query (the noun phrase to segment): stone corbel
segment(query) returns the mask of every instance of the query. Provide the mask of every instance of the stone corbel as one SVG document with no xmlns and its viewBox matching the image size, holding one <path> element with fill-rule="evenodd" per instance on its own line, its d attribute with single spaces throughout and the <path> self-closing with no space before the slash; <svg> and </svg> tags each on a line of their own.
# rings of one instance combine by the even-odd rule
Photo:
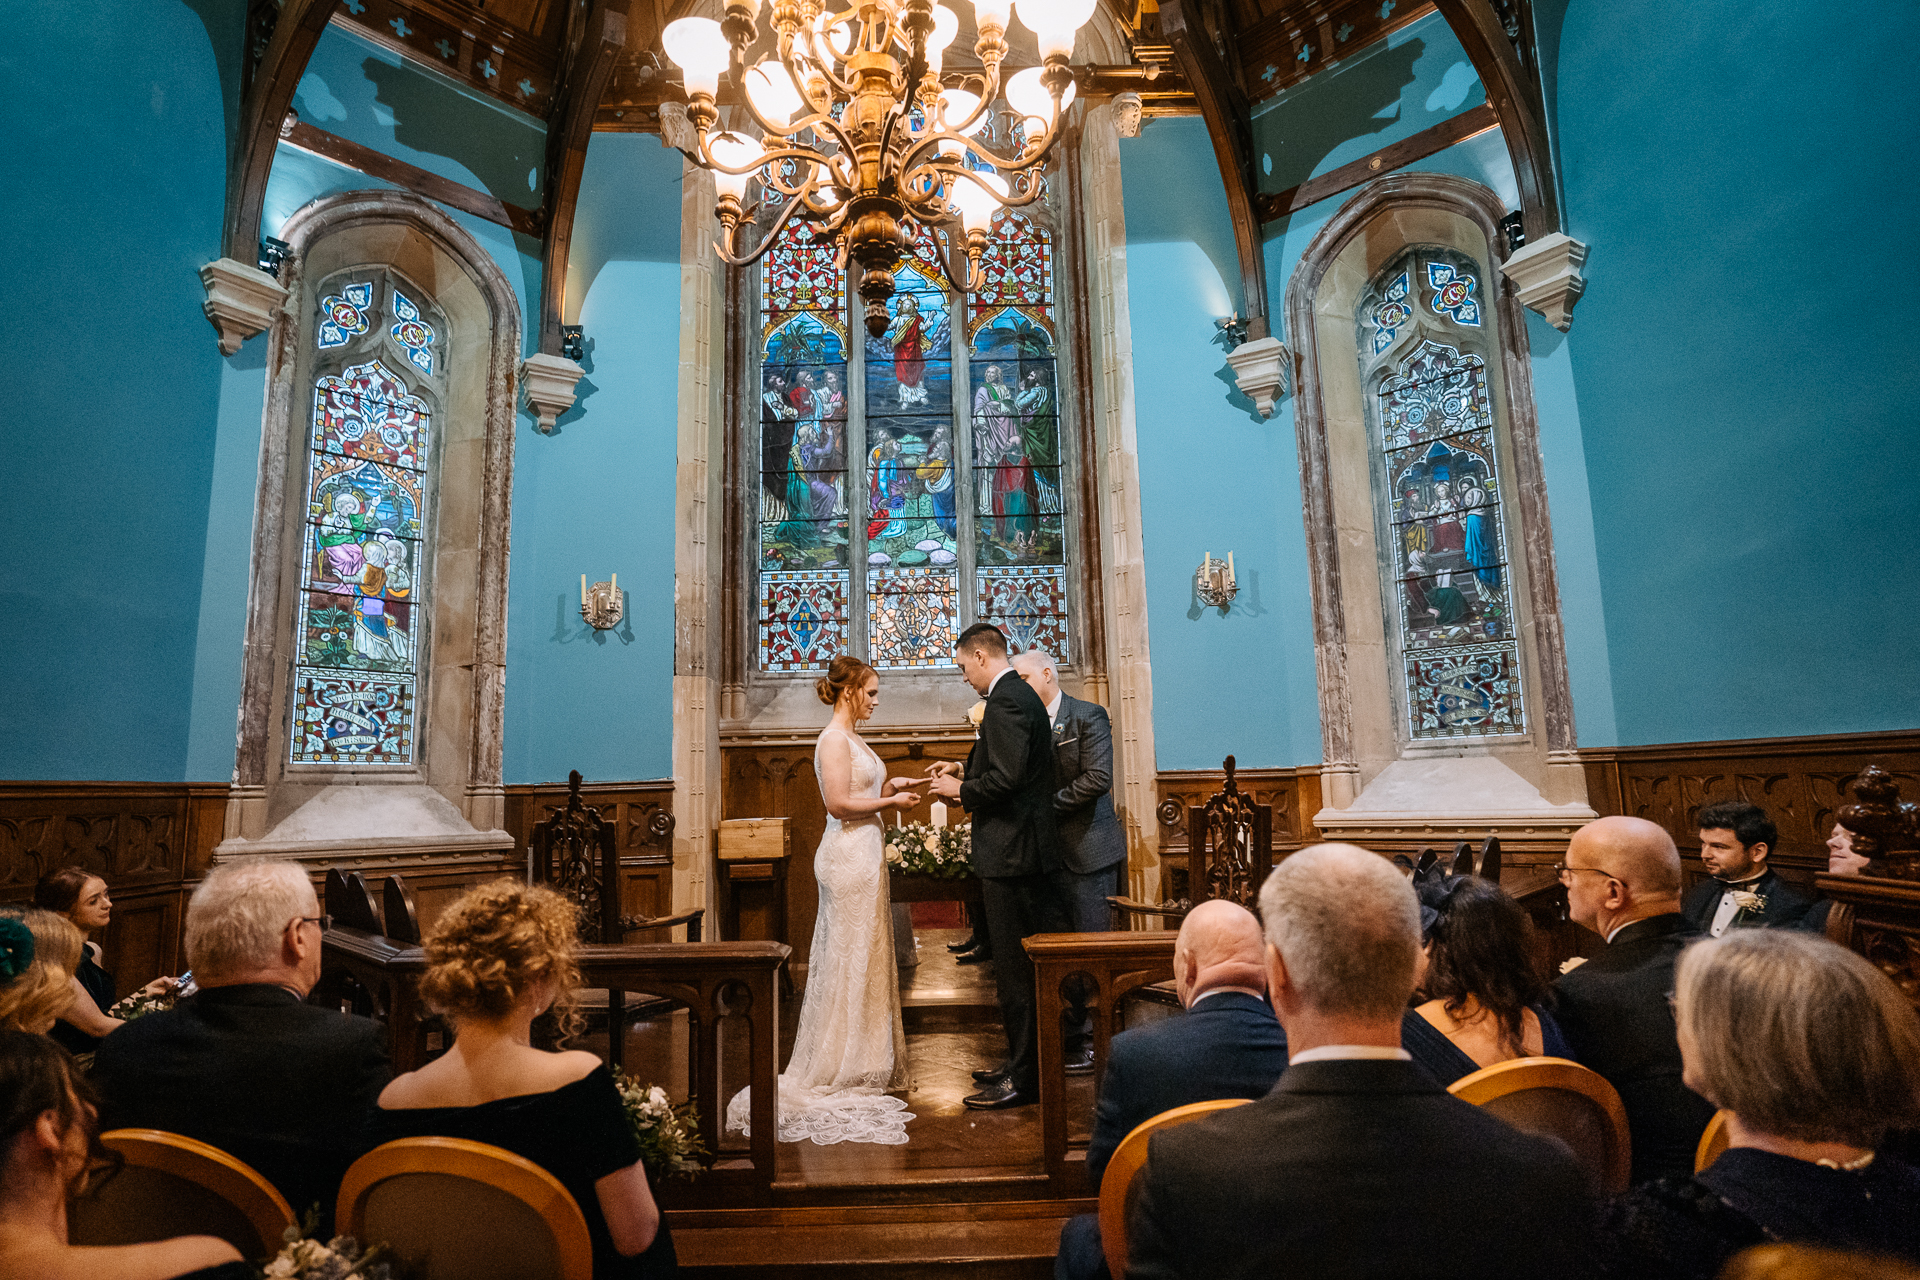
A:
<svg viewBox="0 0 1920 1280">
<path fill-rule="evenodd" d="M 1587 283 L 1581 272 L 1589 246 L 1562 233 L 1556 232 L 1527 243 L 1513 252 L 1501 268 L 1522 304 L 1538 313 L 1562 333 L 1570 328 L 1572 311 Z"/>
<path fill-rule="evenodd" d="M 584 375 L 584 370 L 574 361 L 558 355 L 539 353 L 526 358 L 521 366 L 520 375 L 527 407 L 536 417 L 538 430 L 550 435 L 558 418 L 575 404 L 575 386 Z"/>
<path fill-rule="evenodd" d="M 219 346 L 223 355 L 233 356 L 245 340 L 267 329 L 289 292 L 271 275 L 253 265 L 230 258 L 222 258 L 202 266 L 199 273 L 207 296 L 202 309 L 219 334 Z"/>
<path fill-rule="evenodd" d="M 1234 370 L 1239 389 L 1253 400 L 1261 417 L 1271 416 L 1276 400 L 1288 391 L 1287 367 L 1291 362 L 1292 354 L 1286 344 L 1270 335 L 1243 343 L 1227 353 L 1226 359 Z"/>
</svg>

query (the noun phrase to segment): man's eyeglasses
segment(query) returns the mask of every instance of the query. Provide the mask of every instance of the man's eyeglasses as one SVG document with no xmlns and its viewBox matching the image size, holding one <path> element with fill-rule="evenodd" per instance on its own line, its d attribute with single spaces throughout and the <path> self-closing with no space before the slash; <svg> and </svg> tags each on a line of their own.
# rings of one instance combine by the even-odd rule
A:
<svg viewBox="0 0 1920 1280">
<path fill-rule="evenodd" d="M 1555 863 L 1552 868 L 1557 877 L 1562 884 L 1570 884 L 1573 875 L 1583 872 L 1603 875 L 1610 879 L 1618 879 L 1600 868 L 1582 867 L 1576 867 L 1563 863 Z"/>
<path fill-rule="evenodd" d="M 323 934 L 331 929 L 332 919 L 328 913 L 316 916 L 296 918 L 298 923 L 316 923 Z"/>
</svg>

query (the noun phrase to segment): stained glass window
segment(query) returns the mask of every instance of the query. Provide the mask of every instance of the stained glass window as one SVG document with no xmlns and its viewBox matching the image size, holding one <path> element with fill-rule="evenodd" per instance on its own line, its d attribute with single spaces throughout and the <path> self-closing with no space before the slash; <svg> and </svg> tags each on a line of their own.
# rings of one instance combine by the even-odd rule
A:
<svg viewBox="0 0 1920 1280">
<path fill-rule="evenodd" d="M 834 252 L 789 227 L 760 266 L 760 458 L 757 648 L 761 671 L 816 670 L 841 651 L 858 653 L 879 670 L 951 667 L 953 640 L 973 620 L 993 621 L 1007 631 L 1016 648 L 1046 647 L 1062 662 L 1070 660 L 1065 468 L 1059 432 L 1052 235 L 1034 209 L 997 215 L 977 290 L 968 297 L 952 287 L 932 231 L 909 222 L 908 254 L 896 270 L 887 326 L 878 337 L 850 322 L 845 274 Z"/>
<path fill-rule="evenodd" d="M 380 271 L 347 281 L 320 301 L 315 341 L 322 356 L 314 385 L 292 697 L 291 763 L 405 766 L 416 757 L 416 717 L 430 557 L 427 521 L 434 456 L 432 384 L 409 379 L 433 371 L 433 349 L 445 329 Z"/>
<path fill-rule="evenodd" d="M 1517 734 L 1526 728 L 1525 702 L 1508 572 L 1504 502 L 1508 483 L 1500 465 L 1485 359 L 1475 348 L 1482 345 L 1477 263 L 1438 246 L 1415 246 L 1381 273 L 1359 303 L 1356 326 L 1363 368 L 1374 381 L 1373 426 L 1385 490 L 1382 503 L 1385 552 L 1391 563 L 1389 625 L 1404 680 L 1408 734 L 1415 739 Z"/>
</svg>

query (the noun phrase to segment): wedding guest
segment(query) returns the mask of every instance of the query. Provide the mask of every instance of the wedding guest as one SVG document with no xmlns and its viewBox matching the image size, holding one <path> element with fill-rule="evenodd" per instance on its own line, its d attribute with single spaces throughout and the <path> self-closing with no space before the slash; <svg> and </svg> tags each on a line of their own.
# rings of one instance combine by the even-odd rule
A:
<svg viewBox="0 0 1920 1280">
<path fill-rule="evenodd" d="M 1473 876 L 1450 876 L 1435 903 L 1436 918 L 1428 935 L 1426 969 L 1421 989 L 1428 999 L 1415 1010 L 1422 1025 L 1416 1032 L 1436 1032 L 1443 1042 L 1428 1049 L 1429 1061 L 1451 1056 L 1452 1079 L 1500 1062 L 1527 1056 L 1570 1057 L 1570 1051 L 1549 1009 L 1552 993 L 1535 960 L 1532 921 L 1516 901 L 1497 885 Z"/>
<path fill-rule="evenodd" d="M 1602 1252 L 1608 1275 L 1661 1280 L 1716 1276 L 1733 1253 L 1764 1241 L 1823 1245 L 1920 1262 L 1920 1170 L 1878 1150 L 1890 1128 L 1920 1126 L 1920 1017 L 1896 985 L 1867 960 L 1823 938 L 1788 931 L 1741 931 L 1688 948 L 1676 970 L 1674 1001 L 1686 1081 L 1729 1114 L 1730 1148 L 1698 1175 L 1655 1181 L 1614 1200 L 1603 1217 Z"/>
<path fill-rule="evenodd" d="M 1555 984 L 1556 1014 L 1573 1059 L 1603 1075 L 1619 1093 L 1630 1123 L 1633 1182 L 1690 1172 L 1697 1143 L 1715 1108 L 1683 1083 L 1680 1056 L 1668 994 L 1672 991 L 1674 965 L 1682 949 L 1696 938 L 1679 912 L 1681 876 L 1678 851 L 1666 830 L 1644 819 L 1613 815 L 1588 824 L 1575 833 L 1558 873 L 1567 890 L 1569 917 L 1605 938 L 1608 945 L 1597 955 L 1562 975 Z"/>
<path fill-rule="evenodd" d="M 107 1037 L 96 1052 L 93 1077 L 104 1098 L 105 1127 L 148 1127 L 179 1133 L 216 1146 L 254 1168 L 277 1188 L 299 1216 L 317 1204 L 324 1232 L 330 1225 L 341 1177 L 356 1155 L 363 1119 L 391 1076 L 383 1036 L 373 1021 L 303 1002 L 320 975 L 321 939 L 327 924 L 305 870 L 295 862 L 255 859 L 216 866 L 196 888 L 187 907 L 184 948 L 200 989 L 173 1007 L 127 1023 Z"/>
<path fill-rule="evenodd" d="M 500 881 L 470 889 L 440 917 L 423 943 L 428 966 L 419 983 L 422 1000 L 452 1021 L 456 1038 L 448 1052 L 419 1070 L 399 1076 L 382 1092 L 369 1127 L 373 1144 L 414 1136 L 448 1136 L 504 1147 L 542 1166 L 566 1186 L 586 1220 L 592 1242 L 595 1280 L 676 1274 L 674 1248 L 650 1189 L 639 1149 L 611 1075 L 592 1052 L 535 1050 L 530 1043 L 531 1022 L 550 1008 L 559 1009 L 564 1027 L 579 1020 L 571 1005 L 578 986 L 576 914 L 570 902 L 547 888 Z"/>
<path fill-rule="evenodd" d="M 1719 802 L 1700 809 L 1698 819 L 1702 862 L 1712 879 L 1688 892 L 1681 909 L 1690 928 L 1718 937 L 1730 928 L 1793 927 L 1807 914 L 1812 902 L 1767 865 L 1769 854 L 1778 845 L 1777 827 L 1758 806 L 1739 800 Z"/>
<path fill-rule="evenodd" d="M 34 908 L 0 907 L 0 931 L 4 931 L 6 959 L 0 962 L 0 975 L 9 975 L 0 990 L 0 1026 L 46 1035 L 71 1005 L 73 974 L 82 953 L 83 937 L 64 917 Z"/>
<path fill-rule="evenodd" d="M 52 1030 L 52 1036 L 73 1054 L 92 1052 L 106 1035 L 123 1023 L 106 1012 L 115 1004 L 114 978 L 102 964 L 102 948 L 89 936 L 109 927 L 112 905 L 106 880 L 78 866 L 69 866 L 43 876 L 35 885 L 34 898 L 37 907 L 65 916 L 87 939 L 73 981 L 73 1003 Z M 141 994 L 160 995 L 173 988 L 173 979 L 162 977 L 148 984 Z"/>
<path fill-rule="evenodd" d="M 108 1247 L 78 1247 L 68 1244 L 68 1209 L 93 1173 L 118 1162 L 99 1142 L 96 1096 L 67 1053 L 47 1037 L 0 1029 L 0 1276 L 51 1280 L 247 1280 L 254 1274 L 231 1245 L 210 1236 L 187 1236 L 149 1243 Z"/>
<path fill-rule="evenodd" d="M 1584 1174 L 1563 1145 L 1522 1132 L 1443 1091 L 1400 1045 L 1401 1020 L 1415 985 L 1420 919 L 1413 889 L 1388 860 L 1353 845 L 1317 845 L 1291 855 L 1270 874 L 1260 893 L 1269 998 L 1286 1034 L 1292 1061 L 1269 1094 L 1247 1105 L 1154 1135 L 1131 1220 L 1128 1276 L 1141 1280 L 1299 1275 L 1513 1278 L 1587 1274 L 1589 1204 Z"/>
<path fill-rule="evenodd" d="M 1825 844 L 1828 852 L 1828 873 L 1834 875 L 1858 876 L 1872 873 L 1872 859 L 1855 851 L 1853 845 L 1853 833 L 1836 821 Z M 1825 934 L 1833 905 L 1832 899 L 1820 899 L 1803 918 L 1798 927 L 1812 933 Z"/>
<path fill-rule="evenodd" d="M 1107 1165 L 1123 1138 L 1142 1122 L 1173 1107 L 1219 1098 L 1265 1096 L 1287 1066 L 1287 1040 L 1265 997 L 1264 943 L 1256 917 L 1235 903 L 1215 898 L 1196 905 L 1181 924 L 1174 951 L 1175 989 L 1187 1016 L 1165 1019 L 1123 1032 L 1113 1039 L 1096 1106 L 1085 1166 L 1091 1191 L 1097 1195 Z M 1108 1275 L 1095 1214 L 1082 1214 L 1064 1224 L 1055 1272 L 1059 1280 L 1098 1280 Z"/>
</svg>

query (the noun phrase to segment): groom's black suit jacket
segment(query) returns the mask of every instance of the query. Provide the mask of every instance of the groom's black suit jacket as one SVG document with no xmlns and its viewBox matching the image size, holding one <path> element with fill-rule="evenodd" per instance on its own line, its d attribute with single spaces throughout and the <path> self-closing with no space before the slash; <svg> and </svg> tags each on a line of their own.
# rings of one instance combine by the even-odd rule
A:
<svg viewBox="0 0 1920 1280">
<path fill-rule="evenodd" d="M 982 877 L 1013 877 L 1051 872 L 1060 866 L 1053 799 L 1055 770 L 1052 728 L 1045 706 L 1019 673 L 1010 670 L 995 683 L 987 699 L 979 736 L 969 757 L 959 795 L 972 823 L 972 859 L 975 872 Z"/>
</svg>

